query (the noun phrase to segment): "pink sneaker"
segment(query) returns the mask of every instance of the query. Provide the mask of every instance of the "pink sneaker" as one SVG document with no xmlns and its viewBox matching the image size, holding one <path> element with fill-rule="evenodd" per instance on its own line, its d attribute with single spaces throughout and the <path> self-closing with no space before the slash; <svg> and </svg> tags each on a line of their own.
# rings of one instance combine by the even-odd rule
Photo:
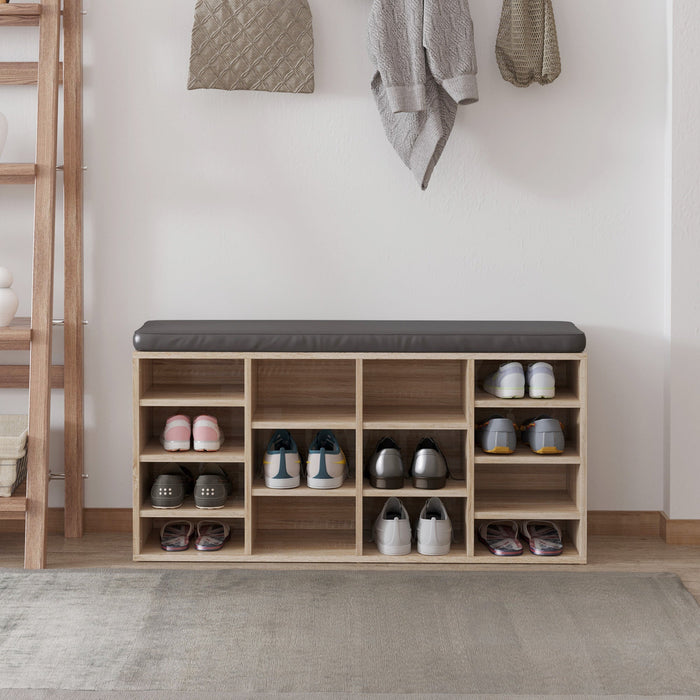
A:
<svg viewBox="0 0 700 700">
<path fill-rule="evenodd" d="M 185 415 L 180 414 L 169 417 L 166 421 L 165 426 L 160 439 L 161 443 L 166 451 L 186 451 L 190 449 L 190 442 L 192 430 L 190 418 Z"/>
<path fill-rule="evenodd" d="M 192 432 L 195 451 L 218 451 L 223 443 L 223 437 L 216 418 L 208 415 L 200 415 L 194 419 Z"/>
</svg>

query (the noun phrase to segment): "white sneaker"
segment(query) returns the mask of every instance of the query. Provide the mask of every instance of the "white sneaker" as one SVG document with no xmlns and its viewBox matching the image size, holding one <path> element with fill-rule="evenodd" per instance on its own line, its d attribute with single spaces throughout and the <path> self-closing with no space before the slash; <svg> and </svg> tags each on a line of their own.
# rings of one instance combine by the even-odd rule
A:
<svg viewBox="0 0 700 700">
<path fill-rule="evenodd" d="M 408 513 L 400 500 L 395 497 L 391 497 L 386 502 L 381 512 L 373 525 L 372 538 L 381 554 L 390 555 L 406 555 L 411 553 L 411 528 Z"/>
<path fill-rule="evenodd" d="M 300 477 L 301 465 L 297 445 L 287 430 L 276 430 L 268 444 L 263 461 L 265 485 L 269 488 L 282 489 L 294 488 L 300 486 Z"/>
<path fill-rule="evenodd" d="M 348 473 L 347 461 L 333 433 L 329 430 L 320 430 L 309 447 L 307 466 L 307 487 L 318 489 L 328 489 L 339 488 L 343 483 Z"/>
<path fill-rule="evenodd" d="M 445 555 L 449 553 L 452 539 L 452 523 L 441 500 L 436 497 L 431 497 L 426 503 L 421 511 L 416 529 L 417 537 L 417 548 L 419 553 L 425 555 Z"/>
<path fill-rule="evenodd" d="M 499 398 L 522 398 L 524 395 L 525 381 L 524 371 L 521 362 L 509 362 L 501 365 L 497 371 L 487 376 L 483 383 L 483 387 L 485 391 Z"/>
<path fill-rule="evenodd" d="M 527 382 L 529 389 L 529 398 L 554 398 L 555 394 L 555 380 L 552 365 L 545 362 L 536 362 L 528 365 L 527 370 Z"/>
</svg>

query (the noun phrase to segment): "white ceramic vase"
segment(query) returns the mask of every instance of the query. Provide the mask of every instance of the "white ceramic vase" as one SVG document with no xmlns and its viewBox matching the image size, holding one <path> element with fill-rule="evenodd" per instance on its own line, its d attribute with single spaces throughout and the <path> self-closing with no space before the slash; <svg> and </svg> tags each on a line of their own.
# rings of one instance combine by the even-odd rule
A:
<svg viewBox="0 0 700 700">
<path fill-rule="evenodd" d="M 12 273 L 6 268 L 0 266 L 0 327 L 4 327 L 9 326 L 14 317 L 18 307 L 18 297 L 11 288 L 13 277 Z"/>
<path fill-rule="evenodd" d="M 7 119 L 4 114 L 0 113 L 0 154 L 1 156 L 6 142 L 8 130 L 8 123 Z"/>
</svg>

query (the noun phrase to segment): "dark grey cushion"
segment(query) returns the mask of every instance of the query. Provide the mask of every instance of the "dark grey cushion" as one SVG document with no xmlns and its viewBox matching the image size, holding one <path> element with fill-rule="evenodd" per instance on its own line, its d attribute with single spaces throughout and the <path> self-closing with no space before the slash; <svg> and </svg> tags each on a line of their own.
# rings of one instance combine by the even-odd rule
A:
<svg viewBox="0 0 700 700">
<path fill-rule="evenodd" d="M 244 320 L 174 321 L 159 320 L 147 322 L 134 333 L 134 348 L 139 351 L 194 352 L 208 351 L 253 352 L 350 352 L 455 353 L 563 353 L 584 351 L 586 335 L 571 322 L 547 321 L 279 321 Z"/>
</svg>

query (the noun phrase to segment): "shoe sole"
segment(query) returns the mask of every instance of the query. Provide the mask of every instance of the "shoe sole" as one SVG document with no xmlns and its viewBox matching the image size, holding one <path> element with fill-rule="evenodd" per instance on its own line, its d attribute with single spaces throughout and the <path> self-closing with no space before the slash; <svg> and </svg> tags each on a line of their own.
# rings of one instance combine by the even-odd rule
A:
<svg viewBox="0 0 700 700">
<path fill-rule="evenodd" d="M 528 545 L 530 550 L 534 555 L 541 556 L 558 556 L 562 554 L 563 549 L 558 551 L 546 551 L 548 552 L 538 550 L 532 546 Z"/>
<path fill-rule="evenodd" d="M 170 452 L 179 451 L 189 451 L 191 447 L 190 441 L 172 441 L 164 440 L 162 444 L 165 450 Z"/>
<path fill-rule="evenodd" d="M 183 505 L 183 501 L 180 502 L 174 505 L 168 505 L 156 504 L 152 499 L 151 504 L 151 506 L 156 509 L 175 509 L 179 508 Z"/>
<path fill-rule="evenodd" d="M 297 477 L 283 478 L 265 477 L 265 487 L 273 489 L 286 489 L 295 488 L 300 485 L 300 478 L 298 475 Z"/>
<path fill-rule="evenodd" d="M 406 545 L 395 546 L 381 545 L 377 542 L 377 547 L 379 552 L 384 555 L 391 556 L 400 556 L 407 555 L 411 553 L 411 547 L 410 543 Z"/>
<path fill-rule="evenodd" d="M 417 548 L 419 554 L 429 556 L 440 556 L 447 555 L 450 550 L 450 544 L 446 545 L 423 545 L 420 543 L 418 543 Z"/>
<path fill-rule="evenodd" d="M 529 389 L 529 398 L 536 398 L 551 399 L 555 397 L 555 388 L 547 388 L 543 389 Z"/>
<path fill-rule="evenodd" d="M 194 441 L 194 451 L 218 451 L 223 443 L 223 441 L 214 442 L 210 441 Z"/>
<path fill-rule="evenodd" d="M 523 398 L 525 393 L 524 388 L 520 389 L 509 388 L 505 387 L 493 387 L 489 390 L 484 389 L 489 393 L 499 398 L 508 399 Z"/>
<path fill-rule="evenodd" d="M 404 478 L 402 477 L 379 478 L 379 477 L 370 476 L 370 484 L 373 488 L 382 489 L 401 489 L 404 485 Z"/>
<path fill-rule="evenodd" d="M 333 489 L 341 487 L 345 480 L 345 476 L 340 477 L 324 478 L 307 477 L 307 487 L 320 490 L 329 489 Z"/>
<path fill-rule="evenodd" d="M 485 453 L 492 454 L 513 454 L 515 451 L 505 446 L 497 446 L 491 449 L 482 449 Z"/>
<path fill-rule="evenodd" d="M 417 477 L 413 476 L 413 484 L 415 488 L 430 490 L 435 490 L 443 488 L 446 483 L 446 477 Z"/>
<path fill-rule="evenodd" d="M 549 454 L 562 454 L 564 451 L 553 446 L 546 446 L 537 450 L 531 448 L 534 453 L 542 455 Z"/>
</svg>

